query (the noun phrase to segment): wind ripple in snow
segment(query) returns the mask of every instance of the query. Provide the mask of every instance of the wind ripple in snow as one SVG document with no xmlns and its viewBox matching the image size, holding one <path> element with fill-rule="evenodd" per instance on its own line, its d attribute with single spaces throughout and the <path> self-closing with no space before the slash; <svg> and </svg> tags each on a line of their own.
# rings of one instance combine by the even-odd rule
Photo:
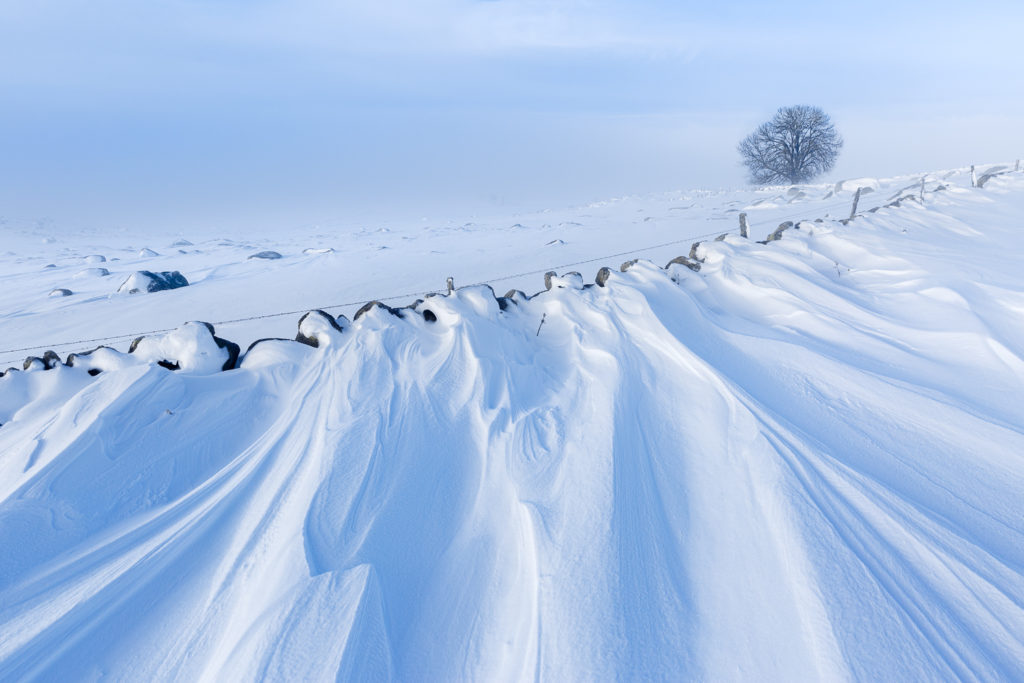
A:
<svg viewBox="0 0 1024 683">
<path fill-rule="evenodd" d="M 710 245 L 701 275 L 639 263 L 601 287 L 556 289 L 502 311 L 485 287 L 426 300 L 438 322 L 372 309 L 333 343 L 304 358 L 207 376 L 187 376 L 144 365 L 104 373 L 56 404 L 2 426 L 0 448 L 0 678 L 354 679 L 824 679 L 1014 678 L 1024 675 L 1024 525 L 1020 513 L 1024 425 L 1019 400 L 1022 377 L 1001 372 L 1010 350 L 996 353 L 965 300 L 922 293 L 908 308 L 903 278 L 920 266 L 894 256 L 880 258 L 821 228 L 791 232 L 769 251 L 732 239 Z"/>
</svg>

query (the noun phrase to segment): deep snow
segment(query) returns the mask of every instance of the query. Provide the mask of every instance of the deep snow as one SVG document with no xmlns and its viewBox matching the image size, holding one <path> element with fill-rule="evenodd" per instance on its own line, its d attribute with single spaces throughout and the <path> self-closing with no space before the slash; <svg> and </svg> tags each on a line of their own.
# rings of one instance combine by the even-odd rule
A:
<svg viewBox="0 0 1024 683">
<path fill-rule="evenodd" d="M 964 170 L 930 175 L 924 197 L 840 223 L 849 213 L 852 185 L 631 198 L 592 207 L 463 225 L 200 241 L 171 248 L 150 240 L 33 242 L 39 233 L 12 233 L 0 294 L 3 348 L 174 327 L 178 330 L 77 360 L 72 367 L 6 373 L 0 385 L 0 678 L 276 680 L 761 679 L 1014 679 L 1024 676 L 1024 279 L 1020 266 L 1024 174 L 1008 172 L 972 189 Z M 446 275 L 457 285 L 676 240 L 684 243 L 586 264 L 591 272 L 638 255 L 650 257 L 592 287 L 593 276 L 553 278 L 551 291 L 500 303 L 484 286 L 462 287 L 394 314 L 379 306 L 336 329 L 323 316 L 307 316 L 302 331 L 317 347 L 283 340 L 258 343 L 233 371 L 221 372 L 225 353 L 202 326 L 180 324 L 349 302 L 349 318 L 366 298 L 443 289 Z M 701 269 L 658 266 L 689 250 L 689 236 L 734 230 L 740 210 L 747 212 L 755 239 L 764 239 L 784 219 L 808 219 L 767 245 L 733 235 L 698 246 Z M 124 272 L 181 270 L 191 286 L 152 294 L 114 294 Z M 217 326 L 217 334 L 247 345 L 257 337 L 295 336 L 297 315 Z M 865 180 L 861 211 L 919 192 L 919 179 Z M 535 293 L 544 278 L 533 272 L 493 284 Z M 71 276 L 97 262 L 113 274 Z M 273 261 L 245 257 L 271 248 L 285 256 Z M 62 285 L 76 294 L 52 300 L 48 291 Z M 177 372 L 154 364 L 173 357 Z"/>
</svg>

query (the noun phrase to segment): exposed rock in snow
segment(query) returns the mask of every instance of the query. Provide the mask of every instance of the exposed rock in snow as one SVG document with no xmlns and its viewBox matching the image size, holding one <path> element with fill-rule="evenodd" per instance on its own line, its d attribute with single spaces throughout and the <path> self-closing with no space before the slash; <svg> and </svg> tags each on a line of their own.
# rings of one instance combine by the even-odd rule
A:
<svg viewBox="0 0 1024 683">
<path fill-rule="evenodd" d="M 584 284 L 582 275 L 578 272 L 571 272 L 567 273 L 562 276 L 558 276 L 555 272 L 552 271 L 545 274 L 544 279 L 545 289 L 548 290 L 562 288 L 579 289 L 583 289 Z"/>
<path fill-rule="evenodd" d="M 215 336 L 213 325 L 203 322 L 188 322 L 171 332 L 138 338 L 131 343 L 130 352 L 139 360 L 157 364 L 172 370 L 178 370 L 192 374 L 209 374 L 233 368 L 237 361 L 240 349 L 237 344 Z"/>
<path fill-rule="evenodd" d="M 376 311 L 382 311 L 397 317 L 401 317 L 399 310 L 375 300 L 364 304 L 354 315 L 353 320 L 359 320 L 367 314 Z"/>
<path fill-rule="evenodd" d="M 978 179 L 976 187 L 983 188 L 987 182 L 993 178 L 1010 172 L 1010 167 L 999 165 L 990 168 L 983 172 Z"/>
<path fill-rule="evenodd" d="M 520 304 L 529 300 L 530 297 L 520 290 L 516 289 L 507 291 L 503 298 L 507 299 L 514 304 Z"/>
<path fill-rule="evenodd" d="M 140 293 L 149 293 L 188 286 L 188 280 L 178 271 L 165 271 L 161 272 L 137 271 L 129 276 L 119 287 L 118 292 L 131 294 Z"/>
<path fill-rule="evenodd" d="M 666 271 L 673 265 L 676 264 L 682 265 L 693 271 L 700 271 L 701 265 L 699 262 L 693 261 L 684 256 L 679 256 L 669 261 L 666 265 Z"/>
<path fill-rule="evenodd" d="M 140 257 L 150 257 L 159 256 L 158 252 L 148 248 L 143 248 L 139 250 L 138 255 Z"/>
<path fill-rule="evenodd" d="M 36 370 L 50 370 L 57 366 L 62 364 L 61 357 L 52 350 L 48 350 L 40 357 L 31 356 L 25 359 L 23 365 L 23 369 L 27 371 Z"/>
<path fill-rule="evenodd" d="M 73 294 L 72 290 L 64 288 L 55 288 L 49 292 L 48 297 L 61 297 L 70 296 Z"/>
<path fill-rule="evenodd" d="M 257 259 L 270 260 L 274 260 L 281 259 L 282 255 L 278 252 L 269 250 L 263 251 L 248 256 L 248 260 Z"/>
<path fill-rule="evenodd" d="M 772 232 L 767 238 L 768 242 L 780 240 L 782 236 L 783 232 L 793 227 L 794 223 L 791 221 L 787 221 L 780 224 L 775 231 Z"/>
<path fill-rule="evenodd" d="M 298 324 L 298 330 L 295 341 L 314 347 L 327 346 L 337 342 L 348 323 L 347 319 L 343 316 L 336 320 L 333 316 L 321 310 L 314 310 L 303 315 Z"/>
</svg>

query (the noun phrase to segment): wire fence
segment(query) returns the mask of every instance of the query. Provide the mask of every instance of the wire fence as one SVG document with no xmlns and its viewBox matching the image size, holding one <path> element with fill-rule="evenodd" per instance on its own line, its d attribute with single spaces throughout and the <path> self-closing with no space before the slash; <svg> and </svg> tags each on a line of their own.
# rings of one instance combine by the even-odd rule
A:
<svg viewBox="0 0 1024 683">
<path fill-rule="evenodd" d="M 503 275 L 462 286 L 480 286 L 589 264 L 627 256 L 633 256 L 661 248 L 688 243 L 722 235 L 739 233 L 739 227 L 728 230 L 721 230 L 688 236 L 657 244 L 638 247 L 577 261 Z M 330 310 L 360 306 L 373 301 L 415 300 L 430 294 L 439 294 L 448 290 L 432 290 L 400 293 L 381 297 L 315 306 L 286 311 L 281 311 L 209 322 L 218 328 L 251 321 L 303 314 L 311 310 Z M 0 350 L 0 354 L 22 354 L 33 351 L 63 349 L 69 347 L 81 347 L 92 344 L 119 343 L 140 337 L 173 331 L 176 327 L 135 331 L 117 335 L 82 339 Z M 804 211 L 782 216 L 776 216 L 771 219 L 785 222 L 807 216 L 808 210 L 827 213 L 832 210 L 851 206 L 851 200 L 845 199 L 828 205 L 809 207 Z M 0 368 L 25 359 L 25 355 L 8 357 L 0 361 Z"/>
</svg>

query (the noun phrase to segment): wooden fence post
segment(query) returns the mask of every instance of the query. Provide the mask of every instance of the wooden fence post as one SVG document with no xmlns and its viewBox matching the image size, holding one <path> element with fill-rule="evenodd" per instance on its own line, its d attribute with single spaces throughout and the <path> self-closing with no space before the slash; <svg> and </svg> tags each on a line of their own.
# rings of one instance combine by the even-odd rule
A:
<svg viewBox="0 0 1024 683">
<path fill-rule="evenodd" d="M 975 165 L 971 165 L 970 169 L 971 177 L 971 187 L 977 187 L 977 180 L 975 170 Z"/>
<path fill-rule="evenodd" d="M 453 277 L 448 277 L 446 281 L 447 291 L 449 295 L 455 290 Z"/>
<path fill-rule="evenodd" d="M 748 234 L 747 213 L 740 213 L 739 215 L 740 233 L 741 238 L 748 238 Z"/>
<path fill-rule="evenodd" d="M 862 188 L 858 187 L 855 194 L 852 208 L 850 216 L 850 220 L 852 220 L 856 214 L 860 197 Z"/>
</svg>

